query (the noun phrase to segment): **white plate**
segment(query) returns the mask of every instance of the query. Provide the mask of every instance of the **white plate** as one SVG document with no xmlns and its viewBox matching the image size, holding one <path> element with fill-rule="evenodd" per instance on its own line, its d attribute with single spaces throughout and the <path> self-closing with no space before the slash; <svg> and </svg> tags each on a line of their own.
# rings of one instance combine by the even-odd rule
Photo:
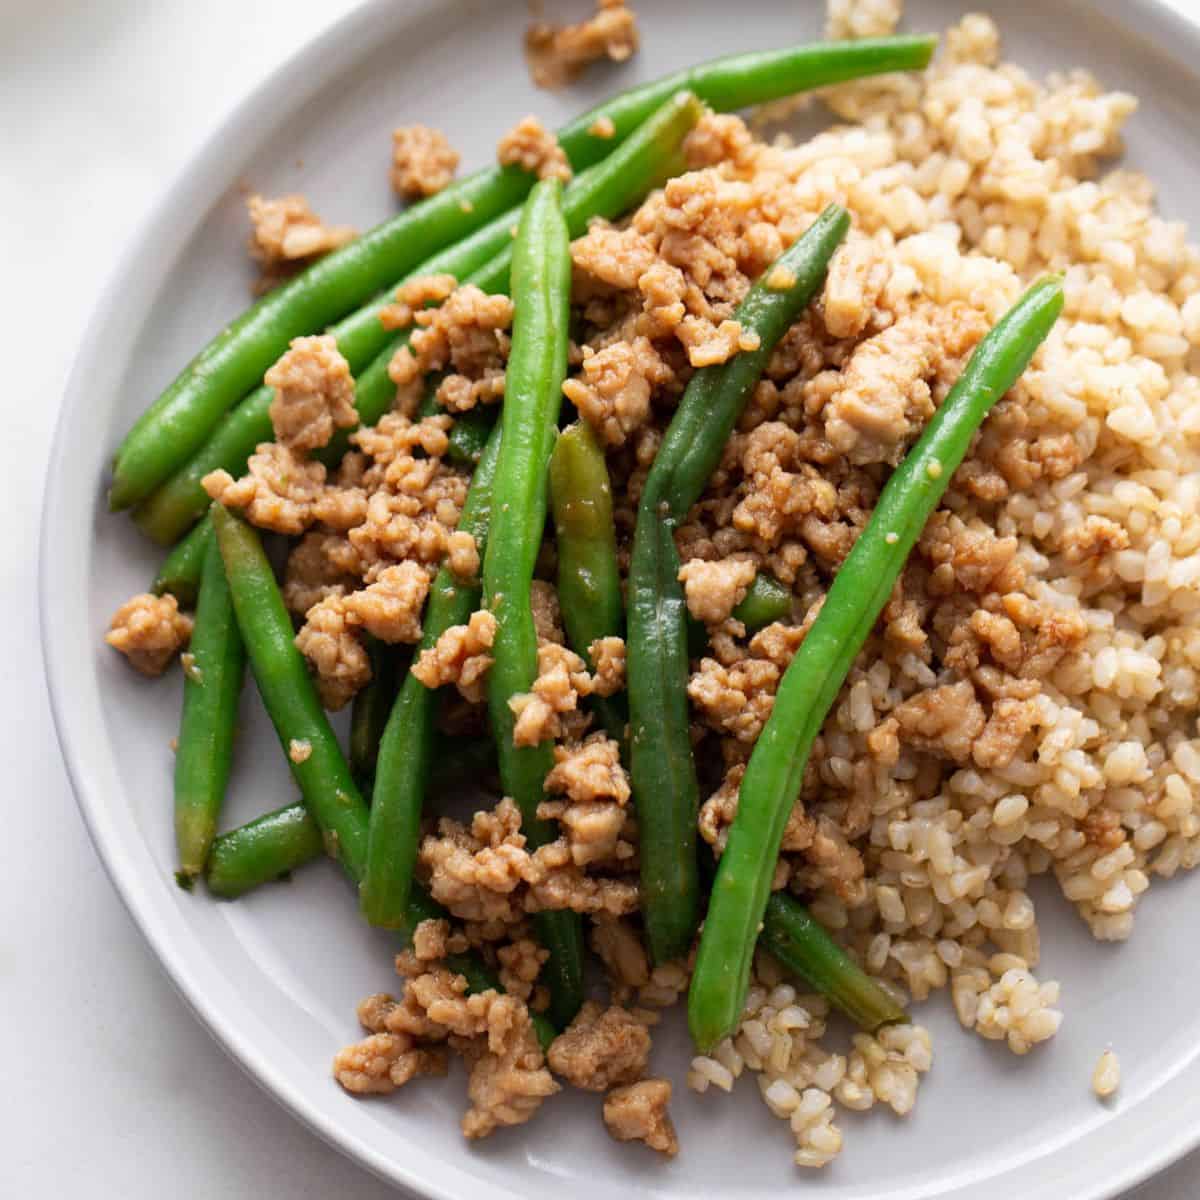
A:
<svg viewBox="0 0 1200 1200">
<path fill-rule="evenodd" d="M 936 1061 L 913 1116 L 902 1122 L 882 1112 L 845 1117 L 846 1151 L 826 1172 L 795 1177 L 788 1129 L 765 1111 L 748 1080 L 731 1096 L 694 1097 L 682 1086 L 688 1047 L 677 1026 L 656 1039 L 655 1068 L 675 1079 L 683 1155 L 674 1163 L 608 1141 L 594 1096 L 558 1096 L 529 1126 L 468 1147 L 457 1132 L 463 1080 L 418 1082 L 388 1100 L 365 1102 L 348 1098 L 328 1076 L 332 1053 L 357 1034 L 353 1007 L 362 994 L 394 986 L 388 939 L 364 928 L 337 870 L 325 863 L 231 905 L 184 893 L 172 883 L 170 750 L 179 704 L 178 674 L 151 685 L 137 679 L 100 640 L 114 606 L 149 581 L 159 558 L 125 520 L 108 516 L 101 501 L 107 461 L 124 429 L 199 345 L 247 302 L 242 189 L 303 190 L 326 217 L 367 227 L 392 211 L 387 172 L 393 124 L 423 120 L 444 128 L 470 168 L 489 160 L 497 136 L 527 111 L 556 123 L 613 89 L 710 56 L 818 35 L 823 4 L 638 0 L 645 49 L 623 69 L 600 69 L 563 97 L 532 90 L 518 48 L 526 10 L 516 3 L 375 0 L 309 46 L 247 100 L 178 179 L 120 268 L 92 320 L 68 389 L 47 484 L 41 574 L 43 631 L 50 690 L 65 758 L 94 842 L 128 908 L 197 1015 L 244 1068 L 320 1135 L 385 1178 L 437 1197 L 591 1198 L 633 1191 L 667 1197 L 706 1193 L 739 1198 L 793 1185 L 825 1200 L 926 1200 L 947 1197 L 1093 1200 L 1131 1186 L 1200 1141 L 1200 1109 L 1189 1073 L 1200 1047 L 1200 974 L 1194 940 L 1200 921 L 1200 881 L 1155 884 L 1127 946 L 1097 946 L 1063 904 L 1042 896 L 1043 975 L 1062 980 L 1066 1023 L 1057 1039 L 1022 1061 L 959 1030 L 943 996 L 920 1013 L 935 1032 Z M 1084 64 L 1143 100 L 1129 128 L 1129 161 L 1152 172 L 1168 216 L 1195 217 L 1200 165 L 1200 36 L 1184 21 L 1150 2 L 1010 0 L 995 4 L 1008 57 L 1037 70 Z M 251 687 L 227 819 L 237 823 L 290 799 L 292 786 Z M 1111 1043 L 1122 1058 L 1123 1088 L 1111 1107 L 1094 1100 L 1088 1082 L 1098 1054 Z M 942 29 L 970 5 L 917 0 L 909 5 L 908 28 Z"/>
</svg>

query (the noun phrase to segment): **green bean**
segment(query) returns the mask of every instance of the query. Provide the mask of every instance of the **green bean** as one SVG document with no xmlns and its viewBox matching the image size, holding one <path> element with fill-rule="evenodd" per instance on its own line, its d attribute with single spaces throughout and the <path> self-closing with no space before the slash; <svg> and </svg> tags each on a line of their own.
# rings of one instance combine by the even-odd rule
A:
<svg viewBox="0 0 1200 1200">
<path fill-rule="evenodd" d="M 233 899 L 263 884 L 280 878 L 320 856 L 325 846 L 320 829 L 303 804 L 298 802 L 286 805 L 255 820 L 217 837 L 213 843 L 206 871 L 206 881 L 209 891 L 218 897 Z"/>
<path fill-rule="evenodd" d="M 373 796 L 367 859 L 360 889 L 360 907 L 367 920 L 380 927 L 395 927 L 404 922 L 417 850 L 426 782 L 433 762 L 434 722 L 438 696 L 410 673 L 405 679 L 389 714 L 380 743 Z M 418 653 L 433 646 L 448 628 L 466 623 L 480 603 L 479 581 L 461 581 L 443 564 L 431 588 Z M 486 547 L 494 475 L 500 451 L 500 430 L 497 426 L 475 473 L 457 528 L 471 534 L 481 555 Z"/>
<path fill-rule="evenodd" d="M 109 506 L 120 510 L 142 500 L 203 444 L 223 414 L 252 388 L 295 337 L 317 330 L 340 318 L 404 276 L 429 255 L 453 245 L 519 203 L 533 182 L 527 172 L 511 168 L 475 175 L 402 212 L 314 263 L 297 277 L 262 298 L 217 334 L 137 421 L 117 450 Z"/>
<path fill-rule="evenodd" d="M 147 537 L 166 545 L 177 539 L 206 511 L 209 501 L 201 483 L 205 475 L 219 468 L 240 475 L 258 444 L 275 438 L 269 412 L 275 390 L 262 384 L 221 418 L 206 441 L 134 511 L 134 520 Z M 379 312 L 393 299 L 394 287 L 329 329 L 356 376 L 355 403 L 360 426 L 371 426 L 394 405 L 397 389 L 387 373 L 393 352 L 407 342 L 408 334 L 386 330 L 379 320 Z M 449 274 L 463 279 L 510 246 L 519 210 L 509 210 L 457 244 L 426 259 L 409 275 Z M 329 445 L 314 455 L 328 467 L 336 466 L 349 445 L 350 430 L 338 430 Z"/>
<path fill-rule="evenodd" d="M 213 845 L 206 876 L 208 888 L 216 896 L 227 899 L 237 898 L 259 884 L 283 877 L 320 855 L 325 844 L 321 831 L 302 803 L 285 806 L 217 838 Z M 448 955 L 444 961 L 448 968 L 467 979 L 469 991 L 503 990 L 498 979 L 475 954 Z M 445 918 L 448 914 L 416 883 L 410 897 L 407 920 L 398 931 L 404 944 L 410 943 L 415 927 L 425 920 Z M 555 1028 L 540 1014 L 530 1013 L 540 1043 L 544 1050 L 557 1034 Z"/>
<path fill-rule="evenodd" d="M 205 873 L 209 891 L 222 898 L 236 898 L 258 887 L 284 877 L 322 855 L 324 843 L 320 830 L 302 802 L 293 802 L 215 838 Z M 468 782 L 474 783 L 495 769 L 495 750 L 489 738 L 437 738 L 429 786 L 433 793 Z"/>
<path fill-rule="evenodd" d="M 152 585 L 153 593 L 160 595 L 167 593 L 174 595 L 182 607 L 189 608 L 194 606 L 199 590 L 206 552 L 212 533 L 211 522 L 206 518 L 197 523 L 188 534 L 178 542 L 163 562 Z"/>
<path fill-rule="evenodd" d="M 759 572 L 756 576 L 742 601 L 737 604 L 731 614 L 734 619 L 742 623 L 748 631 L 754 631 L 774 622 L 785 620 L 792 614 L 792 592 L 768 572 Z"/>
<path fill-rule="evenodd" d="M 558 596 L 568 640 L 594 671 L 590 647 L 599 638 L 624 636 L 624 608 L 617 556 L 611 485 L 603 450 L 585 421 L 573 423 L 559 435 L 550 461 L 549 494 L 556 535 Z M 607 734 L 623 746 L 626 741 L 627 710 L 620 696 L 592 697 L 591 704 Z"/>
<path fill-rule="evenodd" d="M 349 765 L 353 776 L 365 794 L 369 793 L 376 768 L 380 740 L 399 686 L 399 678 L 406 656 L 401 648 L 367 637 L 367 647 L 371 668 L 371 679 L 354 696 L 352 704 L 349 743 Z"/>
<path fill-rule="evenodd" d="M 338 315 L 334 305 L 343 312 L 402 274 L 431 243 L 443 246 L 453 242 L 452 223 L 465 232 L 519 201 L 529 185 L 528 176 L 510 169 L 491 168 L 464 179 L 319 262 L 293 282 L 265 299 L 220 333 L 134 426 L 119 453 L 109 505 L 121 509 L 142 500 L 198 448 L 223 413 L 258 380 L 293 337 L 312 331 Z M 800 92 L 874 74 L 924 69 L 933 54 L 936 37 L 913 36 L 793 46 L 711 60 L 627 91 L 581 115 L 559 132 L 559 141 L 576 172 L 602 160 L 677 91 L 690 89 L 717 111 L 732 111 Z M 612 121 L 612 136 L 605 138 L 594 131 L 601 117 Z M 177 426 L 187 426 L 188 439 L 172 446 L 172 434 Z M 358 289 L 330 287 L 329 278 L 339 283 L 358 282 Z"/>
<path fill-rule="evenodd" d="M 738 810 L 717 872 L 689 996 L 689 1027 L 700 1050 L 708 1049 L 734 1028 L 744 1001 L 756 932 L 765 908 L 784 825 L 799 792 L 809 752 L 853 662 L 887 600 L 911 550 L 992 405 L 1016 382 L 1057 318 L 1063 303 L 1061 280 L 1051 276 L 1033 285 L 978 345 L 963 372 L 917 442 L 884 487 L 871 518 L 838 571 L 819 614 L 780 683 L 770 717 L 756 743 L 741 784 Z"/>
<path fill-rule="evenodd" d="M 673 533 L 703 489 L 774 346 L 821 285 L 829 259 L 849 228 L 848 214 L 832 204 L 751 289 L 734 314 L 745 330 L 759 336 L 758 348 L 738 353 L 724 364 L 699 370 L 692 378 L 664 436 L 640 498 L 627 587 L 628 650 L 627 667 L 631 723 L 631 777 L 639 821 L 643 916 L 652 957 L 660 963 L 686 953 L 697 923 L 699 902 L 695 847 L 698 786 L 691 750 L 687 695 L 688 653 L 684 594 L 678 579 L 680 564 Z M 788 286 L 776 291 L 765 280 L 783 278 Z"/>
<path fill-rule="evenodd" d="M 884 1025 L 908 1021 L 907 1013 L 878 983 L 862 970 L 799 901 L 785 892 L 774 891 L 768 900 L 757 945 L 766 949 L 790 971 L 800 976 L 812 987 L 866 1031 L 874 1032 Z"/>
<path fill-rule="evenodd" d="M 203 869 L 215 834 L 230 772 L 240 694 L 245 670 L 245 652 L 235 617 L 220 553 L 214 538 L 208 537 L 206 547 L 199 596 L 185 676 L 183 704 L 174 770 L 174 818 L 179 868 L 177 878 L 186 888 Z"/>
<path fill-rule="evenodd" d="M 367 845 L 367 810 L 319 698 L 304 659 L 294 643 L 294 629 L 256 530 L 218 504 L 211 512 L 238 623 L 257 685 L 305 803 L 330 843 L 333 851 L 352 878 L 361 876 Z"/>
<path fill-rule="evenodd" d="M 571 271 L 569 239 L 561 208 L 561 186 L 556 179 L 535 184 L 523 211 L 512 264 L 514 316 L 501 421 L 501 443 L 493 487 L 491 528 L 483 564 L 483 599 L 497 621 L 488 681 L 488 702 L 504 791 L 521 809 L 523 835 L 535 848 L 552 838 L 551 825 L 536 814 L 553 757 L 551 742 L 519 747 L 514 744 L 515 718 L 508 701 L 519 693 L 529 693 L 537 675 L 537 638 L 531 608 L 531 583 L 547 515 L 546 476 L 554 441 L 566 367 Z M 566 911 L 538 913 L 534 924 L 550 956 L 546 967 L 554 1023 L 566 1025 L 582 1002 L 582 927 L 578 914 Z"/>
</svg>

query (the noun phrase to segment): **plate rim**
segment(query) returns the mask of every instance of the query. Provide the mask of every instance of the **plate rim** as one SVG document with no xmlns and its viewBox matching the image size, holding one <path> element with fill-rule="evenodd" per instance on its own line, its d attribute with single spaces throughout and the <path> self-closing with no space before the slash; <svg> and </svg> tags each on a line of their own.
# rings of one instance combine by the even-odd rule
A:
<svg viewBox="0 0 1200 1200">
<path fill-rule="evenodd" d="M 344 69 L 344 61 L 362 57 L 372 46 L 372 31 L 398 28 L 440 10 L 440 0 L 409 0 L 399 15 L 393 0 L 363 0 L 330 22 L 230 104 L 163 188 L 126 239 L 92 307 L 68 376 L 54 426 L 42 498 L 37 571 L 39 633 L 53 724 L 75 801 L 94 849 L 121 902 L 184 1004 L 233 1062 L 274 1100 L 328 1145 L 385 1181 L 434 1200 L 455 1200 L 463 1194 L 455 1184 L 477 1186 L 478 1178 L 409 1141 L 404 1158 L 382 1153 L 371 1141 L 310 1098 L 311 1093 L 291 1091 L 286 1077 L 205 990 L 197 966 L 171 943 L 165 911 L 154 903 L 151 884 L 136 871 L 85 763 L 82 731 L 75 729 L 68 699 L 76 663 L 68 657 L 66 639 L 51 638 L 55 607 L 65 593 L 66 565 L 51 543 L 62 511 L 69 508 L 69 428 L 86 395 L 90 365 L 103 346 L 109 314 L 128 286 L 148 242 L 180 235 L 176 215 L 183 201 L 219 173 L 228 147 L 250 138 L 263 107 L 280 116 L 317 93 Z M 1200 51 L 1200 8 L 1191 18 L 1164 0 L 1064 0 L 1103 14 L 1126 36 L 1143 40 L 1196 75 Z M 1142 1184 L 1200 1145 L 1200 1121 L 1189 1120 L 1186 1105 L 1172 1105 L 1173 1136 L 1163 1138 L 1163 1125 L 1156 1123 L 1157 1142 L 1135 1161 L 1087 1181 L 1083 1190 L 1072 1180 L 1074 1200 L 1111 1200 Z M 1151 1106 L 1162 1107 L 1167 1091 L 1179 1088 L 1181 1069 L 1115 1117 L 1125 1131 L 1139 1110 L 1144 1124 Z M 991 1178 L 1013 1181 L 1045 1156 L 1017 1162 Z M 508 1183 L 492 1192 L 506 1200 L 527 1200 L 526 1195 Z M 1098 1136 L 1092 1129 L 1069 1142 L 1078 1147 Z M 91 511 L 105 512 L 92 496 Z M 95 492 L 90 479 L 84 492 Z"/>
</svg>

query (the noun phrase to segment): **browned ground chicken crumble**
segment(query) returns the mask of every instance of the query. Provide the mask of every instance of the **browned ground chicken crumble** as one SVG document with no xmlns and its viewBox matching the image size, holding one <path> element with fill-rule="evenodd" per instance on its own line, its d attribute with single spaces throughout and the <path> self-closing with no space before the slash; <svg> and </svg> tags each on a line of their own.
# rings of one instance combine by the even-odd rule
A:
<svg viewBox="0 0 1200 1200">
<path fill-rule="evenodd" d="M 433 195 L 445 188 L 452 180 L 459 164 L 460 156 L 441 131 L 421 124 L 395 128 L 393 132 L 393 158 L 390 178 L 394 190 L 402 199 L 415 200 Z"/>
<path fill-rule="evenodd" d="M 746 124 L 735 116 L 706 116 L 686 143 L 689 167 L 616 225 L 598 221 L 572 244 L 574 332 L 565 394 L 609 451 L 621 567 L 626 568 L 639 495 L 668 421 L 693 372 L 751 344 L 732 315 L 749 286 L 832 200 L 848 206 L 854 221 L 818 299 L 778 343 L 707 488 L 676 535 L 687 604 L 709 636 L 687 679 L 701 789 L 700 834 L 719 856 L 736 812 L 741 776 L 783 676 L 888 478 L 944 398 L 979 339 L 1029 282 L 1049 268 L 1065 273 L 1066 311 L 1019 383 L 995 406 L 923 534 L 817 739 L 784 834 L 773 885 L 794 893 L 883 987 L 907 1004 L 946 989 L 962 1026 L 1024 1055 L 1059 1029 L 1058 983 L 1038 980 L 1039 930 L 1029 880 L 1048 873 L 1097 939 L 1124 940 L 1149 882 L 1200 863 L 1200 629 L 1200 255 L 1181 226 L 1156 216 L 1150 181 L 1127 169 L 1100 174 L 1136 101 L 1076 71 L 1039 81 L 1000 58 L 992 20 L 970 14 L 950 30 L 930 71 L 839 86 L 821 97 L 842 123 L 800 145 L 768 135 L 777 107 Z M 521 744 L 554 740 L 542 816 L 558 823 L 556 840 L 531 849 L 509 798 L 464 822 L 443 818 L 424 828 L 416 872 L 452 919 L 424 926 L 398 965 L 407 982 L 401 1000 L 372 996 L 359 1010 L 368 1038 L 337 1057 L 334 1074 L 352 1092 L 381 1092 L 444 1069 L 449 1048 L 469 1064 L 468 1137 L 529 1119 L 562 1078 L 606 1095 L 603 1117 L 612 1135 L 675 1153 L 666 1081 L 649 1077 L 650 1027 L 687 990 L 689 961 L 650 966 L 639 934 L 637 813 L 617 744 L 594 729 L 588 699 L 623 687 L 625 646 L 616 638 L 588 647 L 594 670 L 564 640 L 548 543 L 531 597 L 539 639 L 537 682 L 513 703 Z M 258 526 L 294 537 L 283 592 L 327 705 L 343 705 L 371 676 L 364 636 L 415 642 L 430 578 L 440 564 L 476 579 L 479 548 L 455 529 L 470 480 L 445 457 L 456 415 L 502 398 L 512 303 L 440 276 L 410 282 L 383 315 L 389 328 L 413 327 L 411 344 L 391 362 L 398 402 L 330 474 L 306 455 L 346 418 L 349 381 L 327 339 L 301 339 L 274 369 L 276 441 L 259 446 L 242 480 L 215 472 L 204 486 Z M 911 1111 L 933 1047 L 921 1025 L 889 1028 L 839 1046 L 826 1029 L 828 1006 L 759 954 L 739 1029 L 687 1071 L 691 1089 L 728 1091 L 749 1071 L 770 1111 L 790 1126 L 798 1166 L 823 1167 L 841 1151 L 840 1112 Z M 609 1004 L 590 1004 L 543 1057 L 529 1021 L 547 1002 L 529 914 L 566 907 L 588 915 L 589 943 L 606 970 Z M 481 610 L 420 655 L 412 672 L 443 695 L 443 723 L 482 730 L 495 619 Z M 169 598 L 137 597 L 119 612 L 109 639 L 141 669 L 161 670 L 186 641 L 188 623 Z M 792 590 L 793 616 L 750 634 L 731 614 L 760 570 Z M 834 0 L 832 36 L 885 35 L 899 19 L 900 0 Z M 546 174 L 566 168 L 560 149 L 535 121 L 507 136 L 500 158 Z M 441 959 L 471 947 L 498 972 L 508 993 L 469 997 Z M 443 415 L 417 419 L 421 378 L 441 371 Z"/>
<path fill-rule="evenodd" d="M 251 257 L 260 266 L 260 277 L 253 287 L 256 294 L 268 291 L 320 256 L 345 244 L 356 236 L 356 230 L 347 226 L 328 226 L 311 209 L 303 195 L 293 194 L 271 200 L 254 193 L 246 201 L 252 228 L 248 246 Z"/>
<path fill-rule="evenodd" d="M 570 180 L 572 173 L 564 151 L 560 147 L 554 134 L 545 128 L 537 117 L 531 115 L 524 118 L 500 139 L 497 149 L 497 160 L 501 166 L 516 166 L 536 174 L 539 179 L 557 178 L 565 182 Z"/>
<path fill-rule="evenodd" d="M 623 0 L 596 0 L 596 11 L 592 17 L 578 24 L 559 26 L 540 20 L 531 24 L 525 33 L 524 46 L 531 79 L 540 88 L 557 89 L 565 86 L 579 76 L 589 64 L 605 57 L 614 62 L 624 62 L 637 52 L 639 41 L 636 15 Z"/>
</svg>

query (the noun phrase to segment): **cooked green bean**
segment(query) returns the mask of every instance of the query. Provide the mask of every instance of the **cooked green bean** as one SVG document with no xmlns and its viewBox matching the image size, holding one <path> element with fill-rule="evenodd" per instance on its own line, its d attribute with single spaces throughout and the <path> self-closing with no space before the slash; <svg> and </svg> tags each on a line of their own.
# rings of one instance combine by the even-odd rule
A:
<svg viewBox="0 0 1200 1200">
<path fill-rule="evenodd" d="M 1049 277 L 1032 286 L 978 345 L 964 370 L 915 445 L 885 485 L 870 520 L 837 573 L 818 616 L 780 683 L 770 717 L 758 739 L 741 782 L 738 808 L 716 876 L 689 995 L 689 1028 L 698 1047 L 706 1051 L 732 1030 L 742 1010 L 757 930 L 766 904 L 784 825 L 800 789 L 809 752 L 854 660 L 884 606 L 913 547 L 992 405 L 1015 383 L 1050 330 L 1064 303 L 1060 279 Z"/>
<path fill-rule="evenodd" d="M 302 802 L 294 802 L 215 838 L 205 872 L 208 888 L 214 895 L 232 899 L 285 876 L 323 855 L 324 843 L 319 829 Z M 435 744 L 434 764 L 429 781 L 429 789 L 433 794 L 466 782 L 477 783 L 481 776 L 495 771 L 495 750 L 489 738 L 438 738 Z"/>
<path fill-rule="evenodd" d="M 153 593 L 160 595 L 167 593 L 174 595 L 182 607 L 189 608 L 194 606 L 199 590 L 206 552 L 212 533 L 211 522 L 206 518 L 195 525 L 189 533 L 177 543 L 163 562 L 152 585 Z"/>
<path fill-rule="evenodd" d="M 372 800 L 368 852 L 360 890 L 360 906 L 367 919 L 376 926 L 395 927 L 404 922 L 416 856 L 426 784 L 433 761 L 434 722 L 438 696 L 411 673 L 405 678 L 388 717 L 380 743 Z M 480 589 L 478 580 L 461 581 L 443 564 L 432 585 L 417 653 L 434 646 L 440 636 L 451 626 L 465 624 L 480 603 Z M 457 528 L 471 534 L 481 556 L 486 548 L 494 476 L 500 448 L 500 427 L 495 428 L 474 475 Z"/>
<path fill-rule="evenodd" d="M 209 891 L 222 898 L 233 899 L 263 884 L 283 877 L 322 854 L 325 845 L 320 829 L 303 804 L 296 801 L 217 837 L 213 843 L 206 871 L 206 881 Z"/>
<path fill-rule="evenodd" d="M 211 536 L 205 541 L 205 555 L 194 625 L 185 666 L 184 694 L 174 773 L 174 816 L 180 884 L 188 888 L 204 867 L 216 832 L 230 771 L 240 695 L 245 670 L 245 652 L 235 616 L 219 548 Z"/>
<path fill-rule="evenodd" d="M 364 794 L 368 794 L 375 773 L 380 741 L 399 686 L 399 676 L 405 665 L 406 654 L 398 647 L 368 637 L 367 646 L 371 668 L 371 679 L 353 696 L 349 742 L 349 763 L 352 774 Z"/>
<path fill-rule="evenodd" d="M 135 509 L 134 520 L 146 535 L 165 545 L 177 540 L 207 509 L 209 501 L 201 483 L 205 475 L 220 468 L 239 475 L 258 444 L 274 439 L 269 410 L 275 390 L 262 384 L 219 420 L 208 439 Z M 329 329 L 356 376 L 355 403 L 360 425 L 371 426 L 392 407 L 396 397 L 396 387 L 386 370 L 396 349 L 406 342 L 409 334 L 386 330 L 379 321 L 379 311 L 393 300 L 394 287 Z M 463 279 L 510 246 L 512 228 L 520 212 L 513 208 L 457 244 L 426 259 L 409 275 L 449 274 Z M 348 447 L 351 430 L 342 430 L 315 456 L 329 467 L 336 466 Z"/>
<path fill-rule="evenodd" d="M 523 834 L 535 848 L 553 837 L 550 825 L 536 814 L 553 757 L 551 742 L 522 747 L 514 744 L 515 716 L 508 702 L 516 695 L 530 691 L 537 675 L 537 639 L 531 607 L 531 583 L 547 514 L 546 475 L 554 442 L 566 368 L 571 272 L 569 241 L 561 206 L 561 183 L 552 179 L 539 182 L 531 192 L 521 218 L 512 264 L 513 326 L 501 420 L 501 443 L 493 486 L 491 527 L 483 563 L 483 600 L 497 621 L 488 686 L 489 712 L 497 745 L 502 786 L 521 811 Z M 550 956 L 545 969 L 550 990 L 552 1020 L 560 1026 L 568 1023 L 582 1002 L 582 928 L 578 913 L 542 912 L 534 918 L 538 934 Z"/>
<path fill-rule="evenodd" d="M 624 609 L 617 555 L 611 484 L 603 451 L 587 423 L 580 420 L 560 433 L 550 460 L 549 491 L 556 536 L 558 597 L 568 641 L 594 671 L 590 647 L 599 638 L 624 636 Z M 621 696 L 592 697 L 591 705 L 608 735 L 624 746 L 628 714 Z"/>
<path fill-rule="evenodd" d="M 531 181 L 528 175 L 509 168 L 489 168 L 460 181 L 325 258 L 289 284 L 266 297 L 223 330 L 135 424 L 118 453 L 109 505 L 125 508 L 145 498 L 200 447 L 223 413 L 253 386 L 294 337 L 315 331 L 401 276 L 433 246 L 443 247 L 521 200 Z M 911 36 L 803 45 L 714 59 L 619 94 L 572 121 L 557 136 L 576 172 L 605 158 L 664 102 L 681 89 L 690 89 L 717 111 L 731 111 L 866 75 L 921 69 L 928 65 L 937 41 L 933 36 Z M 602 138 L 594 130 L 600 117 L 611 121 L 612 136 Z"/>
<path fill-rule="evenodd" d="M 799 976 L 866 1031 L 874 1032 L 884 1025 L 908 1021 L 907 1013 L 879 984 L 860 968 L 800 902 L 786 892 L 774 891 L 767 903 L 757 945 L 766 949 L 788 969 Z"/>
<path fill-rule="evenodd" d="M 760 571 L 755 577 L 745 597 L 736 605 L 731 614 L 734 619 L 742 623 L 748 631 L 756 630 L 774 622 L 785 620 L 790 616 L 792 608 L 792 592 L 769 573 Z"/>
<path fill-rule="evenodd" d="M 473 176 L 400 213 L 313 264 L 294 279 L 266 295 L 224 328 L 188 365 L 133 426 L 117 451 L 109 500 L 112 509 L 123 509 L 142 500 L 203 445 L 222 416 L 253 387 L 294 337 L 313 332 L 338 319 L 411 272 L 425 257 L 455 244 L 520 203 L 532 181 L 526 172 L 510 168 Z"/>
<path fill-rule="evenodd" d="M 845 235 L 850 220 L 844 209 L 832 204 L 750 290 L 734 315 L 745 330 L 759 336 L 757 349 L 740 352 L 724 364 L 699 370 L 692 378 L 664 436 L 640 498 L 627 586 L 628 651 L 627 668 L 631 722 L 631 774 L 639 824 L 643 915 L 652 958 L 659 963 L 686 953 L 697 923 L 699 902 L 695 847 L 698 788 L 690 741 L 687 693 L 688 656 L 685 595 L 678 579 L 680 565 L 673 532 L 699 497 L 775 345 L 821 285 L 829 259 Z M 785 280 L 788 286 L 775 289 L 765 280 Z"/>
<path fill-rule="evenodd" d="M 367 810 L 319 698 L 303 657 L 295 645 L 293 626 L 256 530 L 218 504 L 213 506 L 212 518 L 240 630 L 258 688 L 307 807 L 330 842 L 332 851 L 353 878 L 360 878 L 367 848 Z"/>
</svg>

